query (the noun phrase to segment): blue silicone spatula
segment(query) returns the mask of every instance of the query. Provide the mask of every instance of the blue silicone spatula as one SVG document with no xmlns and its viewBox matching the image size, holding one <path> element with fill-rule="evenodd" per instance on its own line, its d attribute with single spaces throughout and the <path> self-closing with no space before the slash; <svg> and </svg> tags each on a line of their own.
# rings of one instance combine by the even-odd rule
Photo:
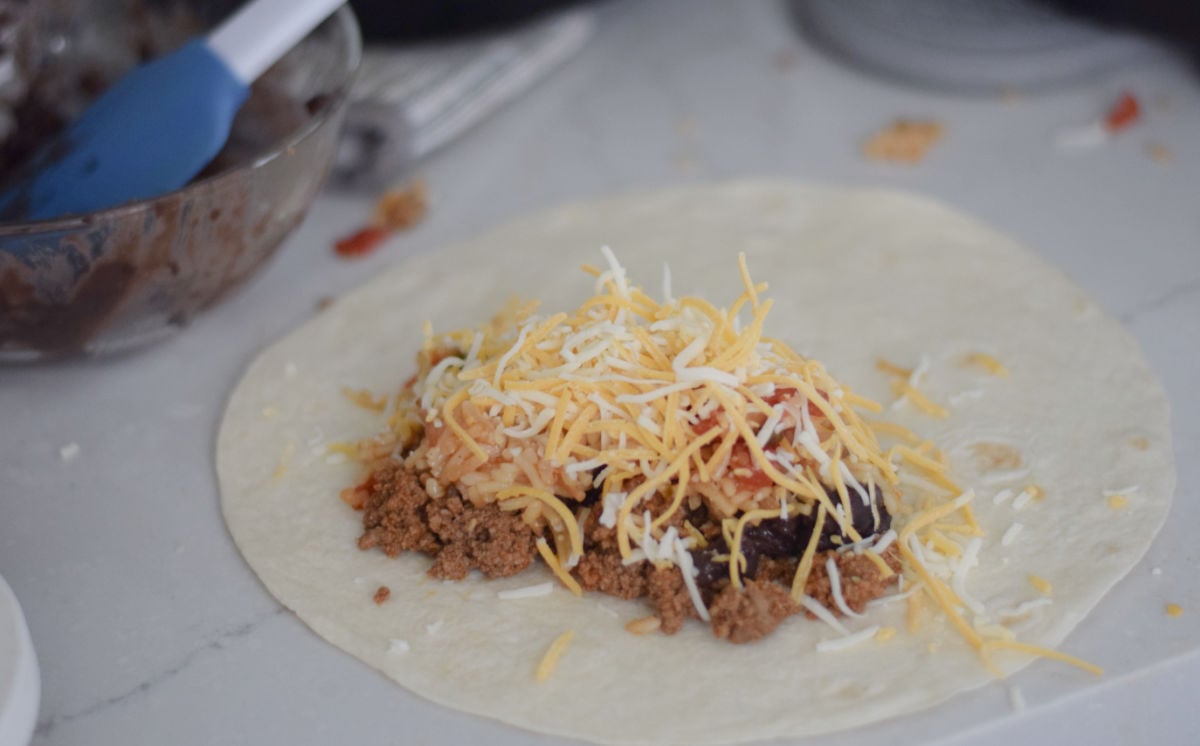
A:
<svg viewBox="0 0 1200 746">
<path fill-rule="evenodd" d="M 216 156 L 228 138 L 233 118 L 247 97 L 250 84 L 346 0 L 251 0 L 204 38 L 194 39 L 178 50 L 133 70 L 111 87 L 53 142 L 40 150 L 22 176 L 0 198 L 1 220 L 38 220 L 85 213 L 159 195 L 182 187 Z"/>
</svg>

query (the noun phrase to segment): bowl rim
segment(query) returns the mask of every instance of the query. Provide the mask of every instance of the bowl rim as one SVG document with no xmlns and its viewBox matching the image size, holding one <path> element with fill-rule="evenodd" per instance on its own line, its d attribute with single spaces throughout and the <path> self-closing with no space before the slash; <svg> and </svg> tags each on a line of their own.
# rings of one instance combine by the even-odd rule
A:
<svg viewBox="0 0 1200 746">
<path fill-rule="evenodd" d="M 306 139 L 327 122 L 347 101 L 361 68 L 363 45 L 360 26 L 350 5 L 346 2 L 330 18 L 338 25 L 347 42 L 346 77 L 332 94 L 329 104 L 282 140 L 273 148 L 238 167 L 192 181 L 178 189 L 148 198 L 82 214 L 31 221 L 0 223 L 0 238 L 70 231 L 144 212 L 160 202 L 203 187 L 219 188 L 226 181 L 232 181 L 246 170 L 255 170 L 280 157 Z"/>
</svg>

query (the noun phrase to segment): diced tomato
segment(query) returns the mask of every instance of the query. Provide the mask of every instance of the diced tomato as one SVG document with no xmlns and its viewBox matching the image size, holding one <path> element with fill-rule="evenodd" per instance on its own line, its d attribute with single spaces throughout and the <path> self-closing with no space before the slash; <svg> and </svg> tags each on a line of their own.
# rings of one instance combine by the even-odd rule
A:
<svg viewBox="0 0 1200 746">
<path fill-rule="evenodd" d="M 387 228 L 375 227 L 369 227 L 361 230 L 336 242 L 335 251 L 338 256 L 345 258 L 353 258 L 367 255 L 376 249 L 388 236 L 390 232 Z"/>
<path fill-rule="evenodd" d="M 773 394 L 764 398 L 764 401 L 768 404 L 773 406 L 796 394 L 796 390 L 792 388 L 777 388 Z"/>
<path fill-rule="evenodd" d="M 745 443 L 739 440 L 732 449 L 729 468 L 739 489 L 751 492 L 773 484 L 773 480 L 759 468 Z"/>
<path fill-rule="evenodd" d="M 1140 106 L 1138 100 L 1132 93 L 1124 92 L 1108 112 L 1105 118 L 1105 126 L 1108 131 L 1115 133 L 1128 127 L 1140 118 Z"/>
<path fill-rule="evenodd" d="M 693 431 L 698 435 L 702 435 L 714 427 L 718 426 L 719 422 L 715 412 L 708 416 L 699 420 L 693 427 Z"/>
</svg>

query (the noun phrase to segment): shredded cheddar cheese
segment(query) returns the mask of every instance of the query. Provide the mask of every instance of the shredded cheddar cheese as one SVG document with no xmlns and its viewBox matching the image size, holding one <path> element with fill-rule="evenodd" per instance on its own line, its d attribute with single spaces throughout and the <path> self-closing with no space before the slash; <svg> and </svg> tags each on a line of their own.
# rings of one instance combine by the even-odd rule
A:
<svg viewBox="0 0 1200 746">
<path fill-rule="evenodd" d="M 879 411 L 880 407 L 831 378 L 820 363 L 802 357 L 763 331 L 773 300 L 764 296 L 768 285 L 753 281 L 744 257 L 737 263 L 745 291 L 725 310 L 696 297 L 653 299 L 629 282 L 626 271 L 606 249 L 607 268 L 584 268 L 596 277 L 596 293 L 573 311 L 540 318 L 530 306 L 508 311 L 482 328 L 436 336 L 427 328 L 426 354 L 449 349 L 412 389 L 426 424 L 442 425 L 481 465 L 493 458 L 494 440 L 475 413 L 497 411 L 506 438 L 544 439 L 546 460 L 569 476 L 561 494 L 581 496 L 593 474 L 629 474 L 617 484 L 603 479 L 604 492 L 625 492 L 614 526 L 621 555 L 626 560 L 648 540 L 661 541 L 669 519 L 689 493 L 723 479 L 764 476 L 767 484 L 787 491 L 806 511 L 823 504 L 828 516 L 855 540 L 859 538 L 829 496 L 833 487 L 843 504 L 862 495 L 861 484 L 896 484 L 895 470 L 878 449 L 877 436 L 855 409 Z M 536 495 L 514 484 L 499 500 L 518 494 L 537 496 L 551 511 L 531 511 L 538 521 L 557 520 L 571 533 L 565 507 L 546 489 Z M 727 517 L 757 510 L 755 492 L 712 495 Z M 670 490 L 670 508 L 653 516 L 649 534 L 643 530 L 641 505 L 661 490 Z M 733 460 L 741 446 L 748 450 L 749 464 L 735 467 Z M 697 547 L 701 538 L 686 531 L 678 540 Z M 573 556 L 580 553 L 577 532 L 570 535 Z M 740 563 L 731 562 L 731 581 L 736 573 Z M 748 323 L 738 323 L 742 311 L 750 316 Z M 835 452 L 843 455 L 830 473 Z M 528 488 L 542 488 L 532 478 Z"/>
<path fill-rule="evenodd" d="M 559 580 L 576 596 L 582 596 L 582 589 L 578 582 L 564 569 L 559 561 L 544 539 L 539 538 L 535 546 L 543 560 Z"/>
<path fill-rule="evenodd" d="M 535 670 L 535 681 L 542 682 L 548 680 L 575 635 L 574 630 L 567 630 L 558 637 L 549 647 Z"/>
<path fill-rule="evenodd" d="M 907 399 L 919 410 L 925 414 L 938 419 L 943 419 L 949 416 L 949 411 L 944 407 L 933 402 L 914 386 L 905 381 L 894 381 L 892 385 L 893 393 L 901 399 Z"/>
<path fill-rule="evenodd" d="M 1166 604 L 1166 614 L 1171 617 L 1180 617 L 1183 613 L 1183 608 L 1179 605 L 1174 603 Z"/>
<path fill-rule="evenodd" d="M 363 389 L 355 389 L 348 387 L 343 387 L 342 390 L 343 395 L 356 405 L 364 409 L 378 413 L 382 413 L 386 409 L 389 397 L 383 396 L 376 398 L 370 391 Z"/>
<path fill-rule="evenodd" d="M 969 354 L 965 358 L 965 362 L 969 365 L 976 366 L 982 368 L 990 374 L 999 377 L 1009 377 L 1009 370 L 993 356 L 979 352 L 974 352 Z"/>
<path fill-rule="evenodd" d="M 1052 592 L 1052 584 L 1046 579 L 1036 575 L 1029 575 L 1029 582 L 1036 590 L 1044 595 L 1050 595 Z"/>
</svg>

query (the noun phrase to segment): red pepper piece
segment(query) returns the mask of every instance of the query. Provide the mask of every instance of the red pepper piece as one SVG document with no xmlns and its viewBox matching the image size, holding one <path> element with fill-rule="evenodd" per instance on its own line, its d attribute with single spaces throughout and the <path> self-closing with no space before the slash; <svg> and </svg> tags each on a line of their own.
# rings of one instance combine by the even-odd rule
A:
<svg viewBox="0 0 1200 746">
<path fill-rule="evenodd" d="M 370 253 L 378 247 L 380 243 L 387 238 L 390 233 L 389 229 L 378 227 L 368 227 L 340 240 L 335 243 L 335 251 L 338 256 L 345 258 L 359 257 Z"/>
<path fill-rule="evenodd" d="M 1105 118 L 1105 126 L 1108 131 L 1113 133 L 1123 130 L 1137 121 L 1140 117 L 1140 105 L 1136 97 L 1128 92 L 1124 92 L 1107 114 Z"/>
</svg>

